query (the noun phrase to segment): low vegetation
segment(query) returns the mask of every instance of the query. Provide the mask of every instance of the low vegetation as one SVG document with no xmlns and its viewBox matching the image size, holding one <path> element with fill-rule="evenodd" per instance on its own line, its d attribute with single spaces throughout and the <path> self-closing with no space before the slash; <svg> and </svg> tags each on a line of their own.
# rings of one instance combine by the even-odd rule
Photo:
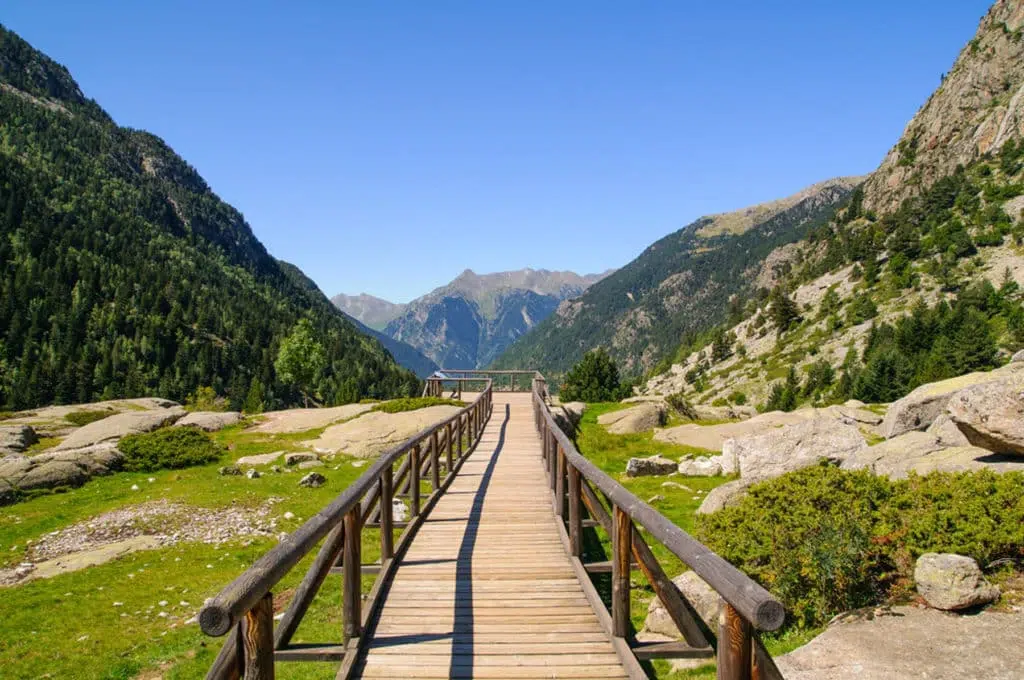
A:
<svg viewBox="0 0 1024 680">
<path fill-rule="evenodd" d="M 436 397 L 408 397 L 382 402 L 374 406 L 372 411 L 388 413 L 397 413 L 411 411 L 433 406 L 441 406 L 446 405 L 451 406 L 462 407 L 467 406 L 465 402 L 459 400 Z"/>
<path fill-rule="evenodd" d="M 167 427 L 148 433 L 127 436 L 120 440 L 118 447 L 125 457 L 123 465 L 125 470 L 147 472 L 185 468 L 207 464 L 220 458 L 223 450 L 205 432 L 195 427 Z"/>
<path fill-rule="evenodd" d="M 1024 505 L 1021 501 L 1024 475 L 1017 473 L 997 474 L 992 472 L 936 473 L 896 481 L 865 471 L 843 471 L 825 464 L 795 472 L 754 486 L 740 503 L 697 520 L 698 537 L 720 555 L 755 578 L 786 604 L 789 627 L 802 628 L 820 626 L 842 611 L 909 597 L 913 584 L 912 575 L 915 559 L 925 552 L 953 552 L 974 557 L 983 567 L 1001 558 L 1024 559 Z"/>
<path fill-rule="evenodd" d="M 75 426 L 83 426 L 106 418 L 114 414 L 113 411 L 92 409 L 81 409 L 69 413 L 64 416 L 64 419 Z"/>
</svg>

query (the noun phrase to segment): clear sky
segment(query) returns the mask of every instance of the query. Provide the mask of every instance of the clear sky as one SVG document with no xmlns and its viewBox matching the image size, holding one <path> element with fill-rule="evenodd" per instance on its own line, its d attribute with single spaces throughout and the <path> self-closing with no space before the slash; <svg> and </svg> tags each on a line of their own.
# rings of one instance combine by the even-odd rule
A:
<svg viewBox="0 0 1024 680">
<path fill-rule="evenodd" d="M 623 265 L 658 238 L 704 215 L 777 198 L 831 176 L 866 173 L 875 168 L 974 32 L 990 0 L 863 0 L 855 3 L 785 0 L 645 0 L 309 1 L 4 0 L 0 21 L 70 69 L 88 96 L 95 98 L 120 124 L 154 131 L 197 168 L 219 195 L 240 210 L 273 255 L 299 265 L 328 294 L 366 292 L 405 302 L 471 268 L 480 273 L 526 267 L 592 272 Z"/>
</svg>

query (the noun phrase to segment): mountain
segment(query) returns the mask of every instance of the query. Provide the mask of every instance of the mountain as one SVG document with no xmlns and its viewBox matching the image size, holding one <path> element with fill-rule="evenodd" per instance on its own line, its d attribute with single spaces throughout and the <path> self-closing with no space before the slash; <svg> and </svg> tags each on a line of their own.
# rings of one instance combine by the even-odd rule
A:
<svg viewBox="0 0 1024 680">
<path fill-rule="evenodd" d="M 362 332 L 378 340 L 391 354 L 400 365 L 412 371 L 420 378 L 425 378 L 439 369 L 439 365 L 416 348 L 406 343 L 391 337 L 362 323 L 356 319 L 349 317 L 353 324 Z"/>
<path fill-rule="evenodd" d="M 958 165 L 968 165 L 985 154 L 998 151 L 1008 140 L 1019 138 L 1024 130 L 1024 9 L 1017 0 L 998 0 L 982 19 L 975 37 L 963 48 L 950 71 L 944 75 L 942 83 L 908 124 L 903 135 L 865 184 L 864 208 L 880 213 L 890 212 L 898 208 L 903 200 L 919 194 L 940 178 L 952 175 Z"/>
<path fill-rule="evenodd" d="M 999 366 L 1024 347 L 1024 102 L 1024 0 L 999 0 L 992 7 L 936 92 L 928 99 L 876 171 L 854 191 L 832 219 L 811 231 L 805 239 L 773 252 L 769 259 L 787 259 L 793 266 L 778 271 L 770 282 L 771 294 L 750 300 L 727 322 L 679 347 L 668 364 L 639 389 L 649 395 L 676 394 L 691 402 L 716 405 L 751 402 L 763 410 L 789 410 L 804 403 L 890 402 L 925 384 Z"/>
<path fill-rule="evenodd" d="M 0 406 L 11 408 L 151 394 L 181 400 L 201 386 L 211 386 L 239 408 L 249 395 L 269 406 L 297 403 L 299 391 L 276 380 L 274 362 L 280 343 L 300 319 L 309 317 L 328 356 L 328 364 L 310 388 L 328 403 L 414 393 L 419 383 L 413 374 L 399 367 L 379 342 L 363 334 L 318 291 L 269 254 L 237 210 L 220 200 L 198 173 L 160 139 L 146 132 L 117 126 L 96 102 L 86 98 L 67 70 L 0 25 Z"/>
<path fill-rule="evenodd" d="M 633 261 L 589 288 L 581 297 L 561 303 L 556 312 L 515 343 L 492 363 L 495 368 L 535 368 L 550 372 L 562 372 L 579 360 L 586 351 L 603 345 L 629 376 L 644 373 L 673 352 L 687 334 L 697 333 L 726 320 L 730 310 L 730 300 L 751 296 L 773 276 L 772 266 L 782 269 L 793 265 L 781 250 L 762 273 L 763 265 L 777 247 L 799 241 L 815 227 L 824 224 L 853 191 L 861 178 L 837 178 L 815 185 L 784 199 L 734 212 L 703 217 L 654 243 Z"/>
<path fill-rule="evenodd" d="M 418 349 L 437 364 L 447 368 L 475 368 L 487 365 L 510 344 L 552 313 L 562 301 L 577 296 L 607 274 L 580 275 L 570 272 L 527 269 L 480 275 L 468 269 L 451 282 L 409 303 L 402 314 L 387 324 L 383 333 Z"/>
<path fill-rule="evenodd" d="M 398 304 L 364 293 L 352 296 L 341 294 L 336 295 L 329 300 L 342 312 L 374 330 L 382 331 L 390 321 L 401 315 L 408 305 Z"/>
</svg>

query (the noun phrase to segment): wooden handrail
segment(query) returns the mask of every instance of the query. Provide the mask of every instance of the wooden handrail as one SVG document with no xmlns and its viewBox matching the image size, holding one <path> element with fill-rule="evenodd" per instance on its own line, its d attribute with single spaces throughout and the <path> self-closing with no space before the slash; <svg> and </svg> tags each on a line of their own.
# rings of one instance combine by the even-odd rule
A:
<svg viewBox="0 0 1024 680">
<path fill-rule="evenodd" d="M 414 481 L 418 481 L 420 469 L 418 454 L 430 447 L 432 493 L 426 502 L 431 504 L 446 487 L 454 471 L 452 461 L 454 442 L 450 433 L 458 433 L 458 454 L 460 463 L 479 439 L 492 407 L 492 386 L 490 380 L 475 401 L 447 419 L 428 427 L 386 451 L 354 482 L 326 506 L 259 559 L 249 568 L 204 605 L 199 615 L 200 628 L 210 636 L 222 636 L 233 630 L 244 637 L 240 645 L 233 632 L 207 677 L 237 677 L 237 671 L 253 662 L 261 666 L 273 663 L 273 655 L 263 649 L 266 635 L 264 619 L 272 588 L 324 537 L 331 534 L 308 573 L 282 622 L 277 647 L 285 646 L 338 554 L 344 552 L 345 590 L 344 630 L 347 642 L 360 638 L 362 617 L 359 604 L 359 535 L 363 525 L 363 502 L 389 504 L 394 491 L 393 468 L 395 463 L 409 453 L 412 464 L 407 466 Z M 392 562 L 391 520 L 389 507 L 382 514 L 382 531 L 389 530 L 389 536 L 382 538 L 382 559 L 384 563 Z M 259 623 L 260 658 L 250 658 L 249 638 L 253 637 L 254 621 Z M 441 440 L 446 444 L 447 475 L 443 484 L 438 473 Z M 412 488 L 414 511 L 418 509 L 419 483 Z M 469 445 L 463 448 L 462 435 L 469 436 Z"/>
<path fill-rule="evenodd" d="M 765 589 L 745 574 L 695 539 L 624 487 L 579 453 L 572 441 L 557 425 L 543 396 L 536 388 L 533 394 L 534 404 L 544 424 L 555 440 L 566 463 L 573 466 L 582 476 L 600 490 L 612 503 L 632 520 L 647 530 L 650 534 L 703 579 L 745 618 L 760 630 L 770 631 L 778 629 L 782 625 L 785 615 L 783 605 Z"/>
</svg>

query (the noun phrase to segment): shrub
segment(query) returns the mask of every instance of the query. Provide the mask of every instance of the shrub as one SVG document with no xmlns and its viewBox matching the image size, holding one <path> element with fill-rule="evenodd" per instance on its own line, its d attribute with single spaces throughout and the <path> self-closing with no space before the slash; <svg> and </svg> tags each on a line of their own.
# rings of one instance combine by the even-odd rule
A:
<svg viewBox="0 0 1024 680">
<path fill-rule="evenodd" d="M 740 391 L 733 391 L 729 396 L 729 401 L 736 405 L 745 405 L 747 402 L 747 396 L 744 392 Z"/>
<path fill-rule="evenodd" d="M 956 552 L 976 559 L 983 566 L 998 558 L 1024 558 L 1024 504 L 1021 500 L 1024 474 L 991 472 L 937 473 L 894 481 L 863 471 L 844 471 L 822 464 L 755 485 L 737 505 L 698 518 L 697 534 L 710 548 L 763 584 L 785 603 L 789 626 L 819 626 L 843 610 L 875 604 L 885 599 L 900 597 L 910 587 L 915 559 L 925 552 Z"/>
<path fill-rule="evenodd" d="M 176 469 L 206 464 L 218 460 L 223 451 L 205 432 L 195 427 L 170 427 L 143 434 L 129 435 L 120 440 L 118 447 L 125 457 L 123 466 L 125 470 L 149 472 L 164 469 Z"/>
<path fill-rule="evenodd" d="M 693 420 L 698 420 L 698 415 L 695 409 L 685 397 L 682 392 L 677 392 L 666 397 L 665 399 L 670 408 L 674 410 L 679 416 Z"/>
<path fill-rule="evenodd" d="M 560 395 L 563 401 L 578 401 L 591 402 L 616 401 L 629 395 L 629 387 L 621 385 L 617 366 L 615 362 L 602 347 L 586 353 L 580 361 L 568 371 L 561 387 Z"/>
<path fill-rule="evenodd" d="M 723 397 L 719 397 L 712 401 L 711 406 L 716 407 L 726 407 L 728 404 L 727 400 Z"/>
<path fill-rule="evenodd" d="M 197 387 L 194 393 L 188 396 L 185 403 L 185 408 L 190 411 L 227 411 L 229 407 L 227 399 L 218 396 L 216 392 L 212 387 L 207 386 Z"/>
<path fill-rule="evenodd" d="M 111 411 L 90 409 L 84 409 L 71 412 L 65 415 L 64 419 L 73 424 L 80 427 L 88 424 L 108 417 L 115 414 Z"/>
<path fill-rule="evenodd" d="M 416 410 L 432 406 L 445 405 L 464 407 L 466 403 L 458 400 L 435 397 L 409 397 L 379 403 L 371 410 L 387 413 L 397 413 Z"/>
</svg>

